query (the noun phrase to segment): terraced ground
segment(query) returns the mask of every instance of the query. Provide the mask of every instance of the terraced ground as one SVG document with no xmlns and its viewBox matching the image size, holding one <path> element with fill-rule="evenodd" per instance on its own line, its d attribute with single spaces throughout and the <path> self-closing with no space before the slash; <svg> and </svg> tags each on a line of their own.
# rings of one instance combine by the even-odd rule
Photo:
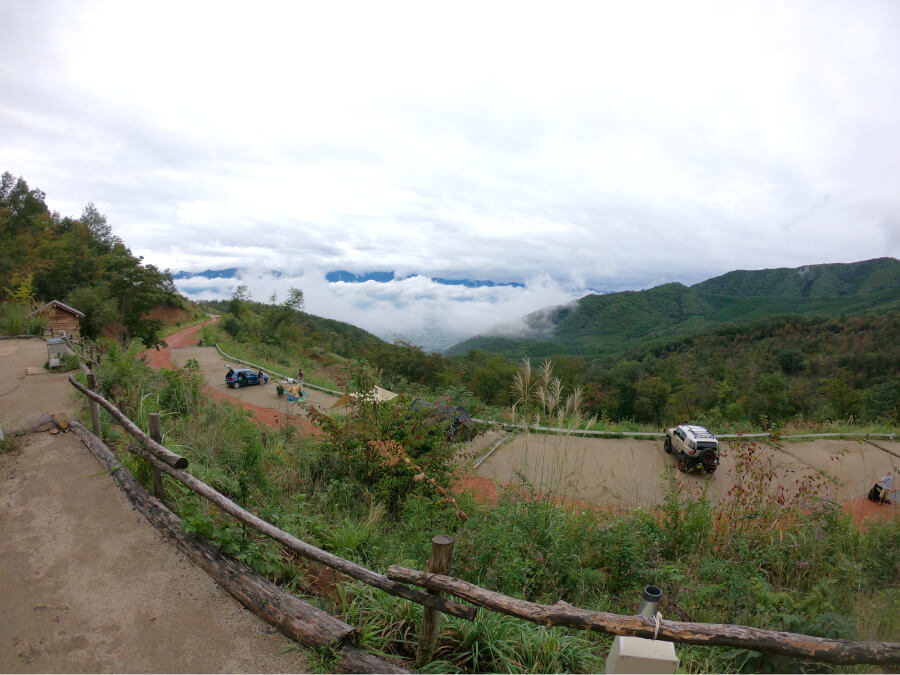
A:
<svg viewBox="0 0 900 675">
<path fill-rule="evenodd" d="M 480 492 L 486 499 L 495 496 L 497 487 L 517 483 L 523 475 L 538 489 L 603 506 L 624 507 L 647 506 L 662 503 L 666 488 L 666 475 L 670 473 L 683 489 L 698 492 L 705 488 L 712 499 L 724 499 L 739 479 L 735 465 L 735 449 L 723 442 L 721 466 L 712 476 L 672 472 L 673 459 L 664 452 L 661 440 L 581 438 L 539 434 L 519 434 L 503 444 L 479 466 L 475 475 L 463 477 L 465 485 Z M 761 442 L 756 445 L 762 461 L 771 465 L 777 477 L 771 484 L 772 489 L 794 490 L 798 479 L 810 474 L 823 484 L 821 495 L 844 505 L 858 519 L 900 517 L 900 504 L 882 506 L 866 501 L 865 496 L 874 482 L 889 470 L 900 471 L 900 441 L 879 440 L 875 441 L 815 439 L 801 442 L 780 441 L 777 445 Z M 171 352 L 171 362 L 182 367 L 191 358 L 196 359 L 212 393 L 252 410 L 258 419 L 274 424 L 288 416 L 302 416 L 302 408 L 277 397 L 273 383 L 234 390 L 224 385 L 225 359 L 212 347 L 189 346 L 190 340 L 176 339 Z M 466 453 L 481 457 L 503 434 L 492 432 L 469 444 Z M 309 404 L 326 411 L 338 399 L 327 394 L 307 388 Z"/>
</svg>

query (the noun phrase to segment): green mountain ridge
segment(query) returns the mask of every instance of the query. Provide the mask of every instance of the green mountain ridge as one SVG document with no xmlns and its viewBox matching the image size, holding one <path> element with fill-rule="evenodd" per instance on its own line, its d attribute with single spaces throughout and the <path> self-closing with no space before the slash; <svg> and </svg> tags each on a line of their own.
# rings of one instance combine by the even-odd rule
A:
<svg viewBox="0 0 900 675">
<path fill-rule="evenodd" d="M 523 322 L 535 331 L 535 336 L 523 338 L 507 335 L 476 336 L 451 347 L 447 355 L 459 355 L 475 349 L 516 359 L 525 356 L 540 357 L 558 354 L 605 356 L 621 353 L 636 346 L 651 346 L 655 343 L 714 329 L 728 323 L 784 315 L 834 317 L 875 311 L 900 309 L 900 261 L 893 258 L 879 258 L 867 261 L 751 271 L 738 270 L 689 286 L 674 282 L 645 290 L 586 296 L 569 305 L 547 308 L 526 316 Z"/>
</svg>

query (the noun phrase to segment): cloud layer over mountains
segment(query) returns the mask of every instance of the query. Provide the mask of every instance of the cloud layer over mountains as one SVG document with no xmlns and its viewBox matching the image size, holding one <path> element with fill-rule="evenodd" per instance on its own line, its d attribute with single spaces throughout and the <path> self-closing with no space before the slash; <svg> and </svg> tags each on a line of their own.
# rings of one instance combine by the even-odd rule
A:
<svg viewBox="0 0 900 675">
<path fill-rule="evenodd" d="M 729 271 L 900 256 L 900 68 L 900 5 L 890 0 L 727 3 L 714 2 L 556 3 L 537 7 L 518 3 L 273 3 L 258 7 L 236 2 L 43 2 L 0 4 L 0 88 L 0 165 L 47 192 L 50 208 L 75 216 L 92 200 L 134 252 L 164 269 L 197 271 L 230 267 L 284 271 L 282 280 L 245 280 L 259 300 L 292 285 L 304 288 L 310 310 L 382 333 L 477 332 L 550 304 L 568 301 L 592 289 L 641 289 L 674 280 L 689 284 Z M 393 270 L 398 277 L 385 283 L 328 283 L 325 273 Z M 430 282 L 429 277 L 523 283 L 524 287 L 468 288 Z"/>
</svg>

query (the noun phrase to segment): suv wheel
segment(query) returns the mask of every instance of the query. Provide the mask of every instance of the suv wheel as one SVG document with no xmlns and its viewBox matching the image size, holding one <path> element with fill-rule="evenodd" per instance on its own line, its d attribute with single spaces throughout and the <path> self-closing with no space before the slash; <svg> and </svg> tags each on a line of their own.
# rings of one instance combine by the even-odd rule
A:
<svg viewBox="0 0 900 675">
<path fill-rule="evenodd" d="M 235 389 L 239 389 L 240 387 L 240 383 L 239 381 L 235 381 L 234 383 L 234 387 Z"/>
<path fill-rule="evenodd" d="M 682 472 L 688 472 L 687 462 L 683 455 L 679 454 L 676 459 L 676 464 L 678 469 Z"/>
</svg>

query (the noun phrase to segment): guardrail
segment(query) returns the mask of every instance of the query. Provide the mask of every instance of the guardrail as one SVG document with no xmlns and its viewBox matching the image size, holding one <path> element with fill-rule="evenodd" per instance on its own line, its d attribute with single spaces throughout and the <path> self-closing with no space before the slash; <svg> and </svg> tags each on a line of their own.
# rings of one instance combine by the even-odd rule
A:
<svg viewBox="0 0 900 675">
<path fill-rule="evenodd" d="M 517 424 L 479 418 L 472 418 L 476 422 L 512 429 L 535 431 L 544 433 L 583 436 L 642 437 L 663 438 L 666 434 L 662 432 L 617 431 L 574 429 Z M 897 438 L 897 433 L 865 432 L 828 432 L 824 433 L 815 433 L 786 435 L 776 434 L 778 439 L 825 438 L 833 437 L 885 438 L 893 441 Z M 773 433 L 760 432 L 759 433 L 716 434 L 717 439 L 760 438 L 773 438 Z"/>
<path fill-rule="evenodd" d="M 215 347 L 222 356 L 230 360 L 247 365 L 262 371 L 279 377 L 284 380 L 289 380 L 294 379 L 289 376 L 278 372 L 264 366 L 250 362 L 228 354 L 216 343 Z M 343 396 L 345 392 L 330 389 L 316 385 L 304 381 L 303 387 L 313 389 L 334 395 Z"/>
<path fill-rule="evenodd" d="M 472 417 L 475 422 L 511 429 L 535 431 L 543 433 L 583 436 L 637 437 L 660 438 L 665 437 L 665 432 L 586 430 L 516 424 Z M 825 433 L 778 435 L 779 439 L 790 439 L 840 437 L 878 438 L 886 438 L 892 441 L 896 439 L 897 433 L 888 433 L 834 432 Z M 265 367 L 228 354 L 216 343 L 215 347 L 220 354 L 226 358 L 278 376 L 283 379 L 292 379 L 291 377 Z M 772 433 L 761 432 L 757 433 L 715 434 L 720 439 L 757 438 L 772 438 Z M 342 396 L 345 392 L 338 391 L 304 382 L 304 386 L 338 396 Z"/>
</svg>

